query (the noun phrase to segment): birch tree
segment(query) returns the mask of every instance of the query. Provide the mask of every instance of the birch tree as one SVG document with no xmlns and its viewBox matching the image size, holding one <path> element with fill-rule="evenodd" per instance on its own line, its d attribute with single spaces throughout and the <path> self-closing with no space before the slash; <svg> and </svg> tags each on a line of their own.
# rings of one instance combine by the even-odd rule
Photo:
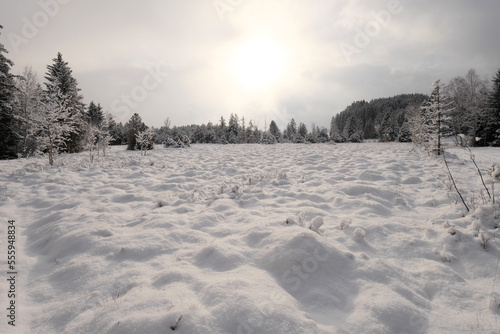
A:
<svg viewBox="0 0 500 334">
<path fill-rule="evenodd" d="M 43 106 L 43 100 L 42 102 L 43 93 L 42 88 L 38 80 L 38 77 L 31 67 L 26 66 L 21 76 L 16 79 L 16 106 L 17 104 L 16 115 L 20 140 L 19 147 L 19 152 L 21 156 L 26 157 L 32 154 L 36 151 L 36 144 L 34 120 L 35 116 Z"/>
</svg>

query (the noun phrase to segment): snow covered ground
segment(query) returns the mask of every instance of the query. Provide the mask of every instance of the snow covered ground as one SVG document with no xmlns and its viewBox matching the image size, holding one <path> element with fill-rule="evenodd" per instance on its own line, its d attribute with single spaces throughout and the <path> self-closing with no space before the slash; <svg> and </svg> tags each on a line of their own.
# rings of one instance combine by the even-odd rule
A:
<svg viewBox="0 0 500 334">
<path fill-rule="evenodd" d="M 500 207 L 485 203 L 488 196 L 466 150 L 450 147 L 448 161 L 455 180 L 472 212 L 467 214 L 448 178 L 442 160 L 428 156 L 408 144 L 369 143 L 333 145 L 197 145 L 185 150 L 158 148 L 144 156 L 117 147 L 90 165 L 88 153 L 58 157 L 55 167 L 49 167 L 45 157 L 0 162 L 0 213 L 4 221 L 0 227 L 2 319 L 0 333 L 183 333 L 187 334 L 368 333 L 500 333 L 499 313 L 500 287 L 496 279 L 500 253 L 496 214 Z M 7 222 L 11 218 L 17 223 L 17 316 L 15 329 L 7 325 L 7 280 Z M 500 163 L 500 149 L 473 149 L 491 192 L 491 179 L 485 171 L 494 163 Z"/>
</svg>

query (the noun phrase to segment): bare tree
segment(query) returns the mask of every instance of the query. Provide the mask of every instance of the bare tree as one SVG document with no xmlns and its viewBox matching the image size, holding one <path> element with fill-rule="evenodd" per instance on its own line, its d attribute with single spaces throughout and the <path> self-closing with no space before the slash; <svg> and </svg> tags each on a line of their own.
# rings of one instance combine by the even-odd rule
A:
<svg viewBox="0 0 500 334">
<path fill-rule="evenodd" d="M 33 123 L 35 116 L 42 106 L 42 89 L 39 83 L 37 74 L 33 70 L 31 67 L 26 66 L 21 76 L 16 78 L 16 100 L 17 106 L 16 111 L 16 117 L 19 128 L 19 134 L 21 138 L 21 146 L 19 150 L 22 156 L 26 157 L 33 153 L 36 149 L 35 133 L 34 131 L 35 127 Z"/>
<path fill-rule="evenodd" d="M 455 135 L 466 134 L 470 136 L 473 145 L 477 137 L 481 137 L 484 142 L 488 137 L 481 133 L 481 128 L 488 128 L 491 121 L 488 114 L 487 102 L 488 90 L 488 81 L 480 77 L 474 69 L 470 69 L 464 77 L 457 77 L 451 80 L 446 86 L 444 90 L 445 94 L 452 100 L 455 108 L 453 113 L 451 114 L 452 120 L 451 124 Z"/>
</svg>

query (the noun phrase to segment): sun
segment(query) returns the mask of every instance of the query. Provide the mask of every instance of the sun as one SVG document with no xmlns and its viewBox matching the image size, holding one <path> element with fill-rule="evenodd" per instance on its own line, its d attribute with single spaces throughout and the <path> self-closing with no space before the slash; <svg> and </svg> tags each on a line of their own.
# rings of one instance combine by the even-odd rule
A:
<svg viewBox="0 0 500 334">
<path fill-rule="evenodd" d="M 234 59 L 234 73 L 238 81 L 242 84 L 250 88 L 260 88 L 265 87 L 275 81 L 284 68 L 285 58 L 283 51 L 275 44 L 266 39 L 258 38 L 245 43 L 238 51 Z"/>
</svg>

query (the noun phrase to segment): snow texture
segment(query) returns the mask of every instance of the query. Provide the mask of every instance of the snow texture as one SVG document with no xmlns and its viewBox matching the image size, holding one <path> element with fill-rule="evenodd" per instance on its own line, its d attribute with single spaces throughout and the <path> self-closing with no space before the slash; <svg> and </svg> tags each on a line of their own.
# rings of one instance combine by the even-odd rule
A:
<svg viewBox="0 0 500 334">
<path fill-rule="evenodd" d="M 406 144 L 365 144 L 329 145 L 196 145 L 184 151 L 159 147 L 145 155 L 119 147 L 90 163 L 87 153 L 58 156 L 52 168 L 43 157 L 0 162 L 0 215 L 6 219 L 15 219 L 18 229 L 18 323 L 15 329 L 7 326 L 5 319 L 0 323 L 0 333 L 41 333 L 169 333 L 202 334 L 353 333 L 499 333 L 500 290 L 497 285 L 498 245 L 498 206 L 486 201 L 477 171 L 461 148 L 450 149 L 457 157 L 448 161 L 457 181 L 474 211 L 466 216 L 438 157 L 430 157 Z M 486 170 L 500 159 L 499 149 L 474 149 L 477 163 L 488 178 Z M 0 225 L 1 245 L 5 245 L 7 230 L 6 223 Z M 2 279 L 0 294 L 6 296 L 7 282 Z M 5 255 L 0 266 L 7 268 Z"/>
</svg>

